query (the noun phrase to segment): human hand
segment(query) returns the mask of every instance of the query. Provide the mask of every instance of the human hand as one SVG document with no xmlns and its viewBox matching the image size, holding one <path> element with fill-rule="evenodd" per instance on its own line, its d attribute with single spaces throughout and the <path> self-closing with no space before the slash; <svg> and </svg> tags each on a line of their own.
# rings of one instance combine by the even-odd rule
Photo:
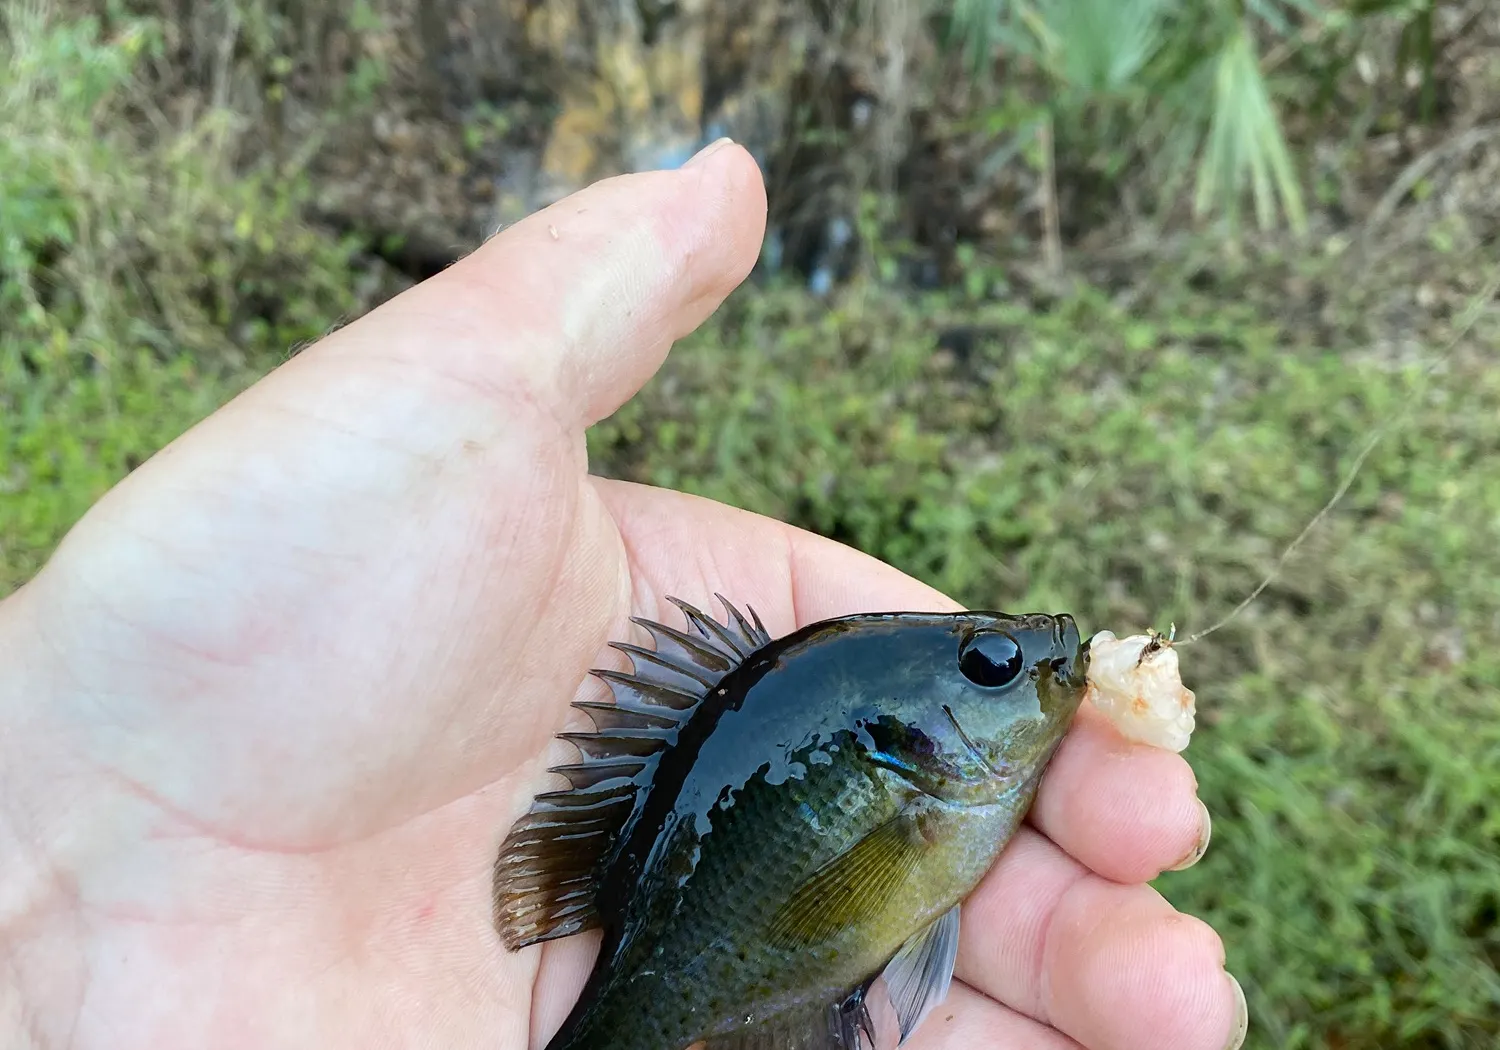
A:
<svg viewBox="0 0 1500 1050">
<path fill-rule="evenodd" d="M 606 642 L 629 637 L 628 615 L 679 623 L 666 594 L 705 604 L 716 591 L 759 612 L 773 636 L 817 619 L 864 610 L 957 608 L 950 600 L 861 554 L 783 524 L 685 495 L 587 476 L 583 430 L 625 401 L 750 270 L 764 230 L 765 192 L 747 153 L 729 145 L 678 171 L 633 175 L 594 186 L 509 229 L 466 259 L 296 356 L 124 480 L 89 512 L 37 578 L 0 608 L 0 1044 L 31 1048 L 542 1047 L 578 993 L 596 940 L 586 935 L 507 954 L 491 925 L 490 872 L 497 844 L 546 778 L 570 701 L 604 692 L 585 672 L 611 658 Z M 1191 770 L 1178 755 L 1125 743 L 1086 710 L 1054 760 L 1029 823 L 965 908 L 957 981 L 912 1046 L 1220 1050 L 1244 1022 L 1217 935 L 1177 912 L 1143 882 L 1198 851 L 1203 825 Z"/>
</svg>

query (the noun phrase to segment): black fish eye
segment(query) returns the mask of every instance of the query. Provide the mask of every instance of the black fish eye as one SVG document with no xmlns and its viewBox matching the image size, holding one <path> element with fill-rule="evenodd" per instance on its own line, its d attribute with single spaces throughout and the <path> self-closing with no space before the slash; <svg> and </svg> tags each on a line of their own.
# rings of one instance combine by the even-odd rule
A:
<svg viewBox="0 0 1500 1050">
<path fill-rule="evenodd" d="M 959 667 L 964 676 L 977 685 L 990 688 L 1005 686 L 1017 678 L 1022 671 L 1023 659 L 1020 646 L 1010 635 L 997 631 L 977 633 L 965 643 L 959 654 Z"/>
</svg>

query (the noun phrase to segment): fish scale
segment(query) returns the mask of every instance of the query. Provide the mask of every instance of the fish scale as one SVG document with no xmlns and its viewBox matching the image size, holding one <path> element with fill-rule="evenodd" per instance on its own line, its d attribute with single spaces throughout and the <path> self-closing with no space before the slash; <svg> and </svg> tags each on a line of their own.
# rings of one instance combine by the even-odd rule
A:
<svg viewBox="0 0 1500 1050">
<path fill-rule="evenodd" d="M 697 844 L 701 854 L 691 873 L 687 893 L 656 898 L 678 904 L 674 915 L 653 916 L 664 932 L 660 939 L 627 941 L 588 1019 L 588 1026 L 616 1033 L 610 1042 L 621 1050 L 636 1050 L 685 1045 L 694 1034 L 724 1018 L 744 1016 L 755 1008 L 754 1000 L 775 995 L 771 976 L 811 968 L 804 952 L 745 949 L 743 934 L 753 934 L 768 923 L 767 906 L 863 835 L 873 820 L 887 819 L 897 808 L 888 788 L 847 760 L 835 764 L 810 768 L 806 779 L 797 784 L 800 800 L 818 812 L 828 833 L 810 835 L 802 811 L 782 804 L 785 786 L 770 786 L 760 777 L 748 783 L 729 806 L 715 815 L 713 830 Z M 796 995 L 797 1002 L 826 1003 L 833 994 L 850 989 L 816 984 Z M 641 1002 L 661 1002 L 672 1008 L 639 1012 Z M 701 1023 L 705 1013 L 716 1019 L 707 1027 Z"/>
</svg>

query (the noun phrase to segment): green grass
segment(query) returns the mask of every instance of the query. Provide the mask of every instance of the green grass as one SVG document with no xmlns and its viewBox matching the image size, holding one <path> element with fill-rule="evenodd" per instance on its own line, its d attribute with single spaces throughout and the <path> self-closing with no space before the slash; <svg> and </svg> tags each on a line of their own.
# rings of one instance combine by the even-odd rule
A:
<svg viewBox="0 0 1500 1050">
<path fill-rule="evenodd" d="M 1226 629 L 1182 651 L 1186 676 L 1198 694 L 1202 722 L 1189 753 L 1215 821 L 1214 847 L 1199 867 L 1160 881 L 1171 900 L 1215 923 L 1252 1004 L 1252 1047 L 1482 1047 L 1500 1036 L 1500 656 L 1486 647 L 1500 621 L 1500 378 L 1481 368 L 1422 387 L 1413 372 L 1310 347 L 1256 309 L 1185 293 L 1161 297 L 1129 317 L 1088 288 L 1044 310 L 930 297 L 899 304 L 876 289 L 855 290 L 830 313 L 796 291 L 744 289 L 706 330 L 684 342 L 645 394 L 590 435 L 597 470 L 687 489 L 785 518 L 859 545 L 979 606 L 1072 608 L 1090 629 L 1200 628 L 1247 592 L 1330 491 L 1369 430 L 1420 392 L 1413 417 L 1377 448 L 1344 503 L 1260 601 Z M 65 527 L 114 480 L 235 388 L 145 355 L 83 376 L 61 365 L 4 387 L 26 390 L 21 412 L 6 412 L 1 449 L 28 474 L 0 521 L 3 578 L 12 585 L 29 574 Z M 934 349 L 934 331 L 967 325 L 966 353 Z"/>
<path fill-rule="evenodd" d="M 967 294 L 903 295 L 859 284 L 827 306 L 781 286 L 743 288 L 704 330 L 684 342 L 645 393 L 589 436 L 596 470 L 681 488 L 775 515 L 857 545 L 978 606 L 1071 608 L 1089 629 L 1202 628 L 1247 594 L 1331 491 L 1374 426 L 1404 408 L 1411 416 L 1377 447 L 1343 503 L 1257 603 L 1225 629 L 1181 653 L 1203 717 L 1189 755 L 1215 818 L 1214 846 L 1200 866 L 1160 881 L 1172 900 L 1217 925 L 1252 1006 L 1251 1048 L 1432 1050 L 1495 1046 L 1500 1032 L 1500 657 L 1489 645 L 1500 625 L 1500 373 L 1482 364 L 1498 335 L 1489 319 L 1429 384 L 1383 340 L 1375 322 L 1398 289 L 1419 279 L 1438 288 L 1472 288 L 1485 268 L 1478 246 L 1460 239 L 1396 258 L 1382 281 L 1340 276 L 1331 260 L 1268 262 L 1192 283 L 1170 266 L 1128 275 L 1137 297 L 1128 311 L 1086 286 L 1043 305 L 999 301 L 984 294 L 1001 276 L 975 263 Z M 307 190 L 296 172 L 231 165 L 210 122 L 145 145 L 116 133 L 120 91 L 146 36 L 102 36 L 83 23 L 8 38 L 0 57 L 0 113 L 0 595 L 29 579 L 67 528 L 109 485 L 304 341 L 355 310 L 353 252 L 300 219 Z M 1330 302 L 1313 310 L 1287 288 L 1312 283 Z M 1411 324 L 1394 334 L 1437 345 Z"/>
</svg>

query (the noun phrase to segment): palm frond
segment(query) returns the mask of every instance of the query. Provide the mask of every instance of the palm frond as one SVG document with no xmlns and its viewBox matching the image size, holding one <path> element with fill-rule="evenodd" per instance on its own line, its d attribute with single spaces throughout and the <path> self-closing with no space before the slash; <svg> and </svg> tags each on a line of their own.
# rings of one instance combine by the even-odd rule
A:
<svg viewBox="0 0 1500 1050">
<path fill-rule="evenodd" d="M 1073 89 L 1094 92 L 1112 92 L 1120 90 L 1136 78 L 1162 44 L 1164 19 L 1170 4 L 1169 0 L 1034 0 L 1035 12 L 1047 31 L 1053 57 L 1052 74 Z"/>
<path fill-rule="evenodd" d="M 1212 114 L 1199 168 L 1194 203 L 1195 213 L 1202 216 L 1219 206 L 1234 218 L 1247 187 L 1253 199 L 1258 223 L 1265 230 L 1275 223 L 1278 202 L 1295 232 L 1306 232 L 1306 217 L 1300 188 L 1250 33 L 1243 28 L 1231 35 L 1213 62 Z"/>
<path fill-rule="evenodd" d="M 998 48 L 1013 56 L 1031 58 L 1045 64 L 1048 42 L 1044 26 L 1038 17 L 1033 3 L 1028 0 L 952 0 L 948 20 L 948 43 L 960 46 L 972 74 L 983 75 L 988 72 L 993 54 Z"/>
<path fill-rule="evenodd" d="M 1235 222 L 1247 192 L 1260 225 L 1268 228 L 1282 211 L 1296 233 L 1306 230 L 1302 195 L 1269 86 L 1261 70 L 1252 24 L 1262 25 L 1281 38 L 1296 33 L 1305 20 L 1328 17 L 1321 0 L 1003 0 L 952 0 L 950 30 L 970 51 L 971 61 L 987 60 L 996 48 L 1037 60 L 1055 89 L 1048 106 L 1059 127 L 1078 127 L 1082 117 L 1127 120 L 1137 151 L 1165 173 L 1167 186 L 1175 187 L 1188 177 L 1194 181 L 1193 211 L 1200 218 L 1217 211 Z"/>
<path fill-rule="evenodd" d="M 1291 11 L 1299 12 L 1308 18 L 1315 20 L 1323 20 L 1327 15 L 1327 11 L 1315 0 L 1245 0 L 1244 7 L 1245 14 L 1264 22 L 1279 35 L 1285 36 L 1293 33 L 1295 29 L 1287 15 Z"/>
</svg>

